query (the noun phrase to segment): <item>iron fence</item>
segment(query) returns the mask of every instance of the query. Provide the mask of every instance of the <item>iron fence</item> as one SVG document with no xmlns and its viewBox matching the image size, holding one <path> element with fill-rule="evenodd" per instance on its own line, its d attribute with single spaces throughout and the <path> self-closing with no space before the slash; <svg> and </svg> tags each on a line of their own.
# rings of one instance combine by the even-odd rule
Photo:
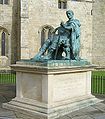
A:
<svg viewBox="0 0 105 119">
<path fill-rule="evenodd" d="M 100 76 L 102 75 L 98 76 L 100 75 L 92 75 L 92 79 L 91 82 L 92 80 L 91 85 L 91 92 L 94 94 L 105 94 L 105 76 Z M 0 84 L 16 84 L 16 72 L 12 70 L 7 71 L 5 70 L 0 70 Z"/>
<path fill-rule="evenodd" d="M 105 76 L 102 76 L 92 75 L 91 89 L 91 92 L 94 94 L 105 94 Z"/>
<path fill-rule="evenodd" d="M 8 71 L 4 70 L 0 70 L 0 84 L 15 84 L 16 82 L 16 72 L 12 70 L 6 70 Z"/>
</svg>

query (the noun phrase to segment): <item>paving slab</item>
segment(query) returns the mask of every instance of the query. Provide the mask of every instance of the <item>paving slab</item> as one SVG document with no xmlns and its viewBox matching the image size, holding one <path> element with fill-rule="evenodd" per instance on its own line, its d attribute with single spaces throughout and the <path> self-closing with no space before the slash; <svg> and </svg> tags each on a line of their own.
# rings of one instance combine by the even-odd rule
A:
<svg viewBox="0 0 105 119">
<path fill-rule="evenodd" d="M 1 108 L 0 109 L 0 118 L 8 118 L 6 117 L 11 118 L 13 119 L 16 118 L 15 112 Z"/>
<path fill-rule="evenodd" d="M 105 112 L 105 104 L 103 103 L 98 103 L 92 106 L 95 107 L 93 108 L 100 110 L 100 111 Z"/>
<path fill-rule="evenodd" d="M 56 119 L 73 119 L 67 115 L 65 116 L 63 116 Z"/>
<path fill-rule="evenodd" d="M 89 115 L 85 115 L 83 116 L 76 116 L 71 119 L 94 119 L 88 116 Z"/>
<path fill-rule="evenodd" d="M 105 113 L 103 114 L 97 114 L 90 116 L 94 119 L 105 119 Z"/>
<path fill-rule="evenodd" d="M 5 97 L 2 96 L 4 95 L 0 95 L 0 103 L 3 103 L 7 101 Z"/>
<path fill-rule="evenodd" d="M 97 112 L 98 110 L 91 106 L 84 108 L 77 111 L 73 112 L 67 115 L 69 116 L 73 118 L 73 117 L 78 116 L 83 116 L 88 115 L 94 112 Z M 100 112 L 101 114 L 101 111 Z"/>
<path fill-rule="evenodd" d="M 0 117 L 0 119 L 16 119 L 18 118 L 10 117 Z"/>
<path fill-rule="evenodd" d="M 4 117 L 0 117 L 0 119 L 12 119 L 14 118 Z"/>
</svg>

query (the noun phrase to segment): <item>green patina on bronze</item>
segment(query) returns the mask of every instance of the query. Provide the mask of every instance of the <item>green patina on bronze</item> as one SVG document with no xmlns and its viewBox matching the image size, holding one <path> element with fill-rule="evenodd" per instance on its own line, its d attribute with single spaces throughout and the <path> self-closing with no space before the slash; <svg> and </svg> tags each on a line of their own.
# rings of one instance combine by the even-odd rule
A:
<svg viewBox="0 0 105 119">
<path fill-rule="evenodd" d="M 38 66 L 42 66 L 44 69 L 44 67 L 51 68 L 55 68 L 68 66 L 72 67 L 70 66 L 77 66 L 82 67 L 91 65 L 91 66 L 93 65 L 89 64 L 91 63 L 86 60 L 77 60 L 79 61 L 73 60 L 51 60 L 41 61 L 37 62 L 39 61 L 35 62 L 37 61 L 31 61 L 30 63 L 30 60 L 22 60 L 16 63 L 18 64 L 21 65 L 19 64 L 24 65 L 29 65 Z"/>
<path fill-rule="evenodd" d="M 79 57 L 80 47 L 80 27 L 81 25 L 79 21 L 80 20 L 74 19 L 74 14 L 72 10 L 68 10 L 67 12 L 66 10 L 66 14 L 68 18 L 68 21 L 66 23 L 62 22 L 61 21 L 60 26 L 55 29 L 50 37 L 47 39 L 46 40 L 43 45 L 40 49 L 37 55 L 36 55 L 29 61 L 34 62 L 41 62 L 37 64 L 44 65 L 52 66 L 59 65 L 69 65 L 74 66 L 83 65 L 87 65 L 90 63 L 85 60 L 84 60 Z"/>
</svg>

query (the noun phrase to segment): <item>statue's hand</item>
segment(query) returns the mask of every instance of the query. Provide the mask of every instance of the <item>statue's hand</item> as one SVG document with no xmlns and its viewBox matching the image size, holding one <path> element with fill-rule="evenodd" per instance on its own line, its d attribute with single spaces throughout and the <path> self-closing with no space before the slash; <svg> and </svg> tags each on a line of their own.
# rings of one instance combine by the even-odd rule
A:
<svg viewBox="0 0 105 119">
<path fill-rule="evenodd" d="M 50 32 L 52 33 L 50 34 L 55 34 L 56 31 L 54 30 Z"/>
<path fill-rule="evenodd" d="M 58 27 L 51 32 L 53 34 L 55 34 L 59 27 Z"/>
</svg>

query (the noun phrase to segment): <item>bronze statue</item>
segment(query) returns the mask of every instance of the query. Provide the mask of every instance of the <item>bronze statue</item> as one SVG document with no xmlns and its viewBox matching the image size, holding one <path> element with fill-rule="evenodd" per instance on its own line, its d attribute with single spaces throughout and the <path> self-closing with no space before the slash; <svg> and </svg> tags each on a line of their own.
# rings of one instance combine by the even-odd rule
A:
<svg viewBox="0 0 105 119">
<path fill-rule="evenodd" d="M 74 18 L 74 14 L 72 10 L 68 10 L 66 13 L 67 17 L 68 17 L 68 21 L 65 23 L 61 22 L 60 26 L 54 30 L 50 38 L 49 38 L 45 41 L 43 45 L 40 49 L 37 55 L 36 55 L 31 59 L 35 61 L 54 60 L 78 60 L 80 59 L 79 55 L 80 49 L 80 25 L 81 27 L 79 20 L 75 19 Z M 65 57 L 63 56 L 62 55 L 63 52 L 65 52 Z M 47 52 L 46 56 L 45 53 L 45 52 Z"/>
</svg>

